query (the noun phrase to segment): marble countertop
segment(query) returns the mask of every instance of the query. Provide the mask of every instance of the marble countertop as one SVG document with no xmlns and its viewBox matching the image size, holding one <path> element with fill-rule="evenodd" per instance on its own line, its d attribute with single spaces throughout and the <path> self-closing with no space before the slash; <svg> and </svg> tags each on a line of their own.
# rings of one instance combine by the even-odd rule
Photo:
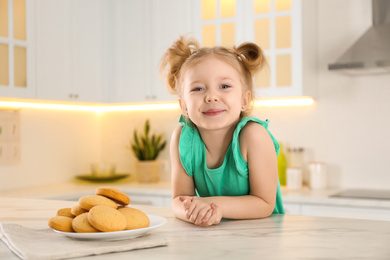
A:
<svg viewBox="0 0 390 260">
<path fill-rule="evenodd" d="M 71 196 L 81 197 L 79 195 L 93 194 L 96 188 L 104 186 L 113 186 L 125 192 L 130 192 L 135 195 L 146 195 L 167 196 L 171 196 L 171 182 L 166 181 L 151 183 L 141 183 L 134 181 L 124 180 L 113 182 L 92 182 L 74 179 L 76 180 L 63 183 L 25 188 L 4 191 L 0 191 L 0 197 L 28 198 L 47 199 L 66 199 Z"/>
<path fill-rule="evenodd" d="M 170 208 L 143 206 L 134 206 L 149 214 L 162 216 L 168 219 L 168 223 L 164 226 L 153 231 L 150 235 L 162 235 L 168 239 L 169 246 L 118 253 L 87 257 L 82 259 L 149 259 L 390 259 L 390 250 L 388 244 L 390 240 L 390 222 L 319 217 L 288 215 L 274 215 L 266 219 L 248 220 L 225 220 L 218 225 L 205 228 L 199 227 L 179 220 L 174 217 Z M 31 228 L 47 228 L 47 221 L 59 208 L 72 206 L 75 202 L 67 201 L 12 198 L 0 197 L 0 222 L 7 222 L 16 223 Z M 17 259 L 1 241 L 0 243 L 0 259 Z"/>
<path fill-rule="evenodd" d="M 165 181 L 154 183 L 139 183 L 135 181 L 126 179 L 110 183 L 95 183 L 76 179 L 67 183 L 63 183 L 52 185 L 47 185 L 29 188 L 11 190 L 7 191 L 0 191 L 0 197 L 32 198 L 45 199 L 60 199 L 67 200 L 72 197 L 80 197 L 81 195 L 92 194 L 97 187 L 106 186 L 113 186 L 133 195 L 149 195 L 171 197 L 171 182 Z M 334 198 L 330 196 L 340 191 L 340 189 L 312 190 L 307 187 L 297 190 L 290 190 L 283 186 L 281 189 L 284 203 L 294 203 L 312 205 L 347 206 L 352 206 L 369 208 L 390 209 L 390 200 L 366 199 Z"/>
</svg>

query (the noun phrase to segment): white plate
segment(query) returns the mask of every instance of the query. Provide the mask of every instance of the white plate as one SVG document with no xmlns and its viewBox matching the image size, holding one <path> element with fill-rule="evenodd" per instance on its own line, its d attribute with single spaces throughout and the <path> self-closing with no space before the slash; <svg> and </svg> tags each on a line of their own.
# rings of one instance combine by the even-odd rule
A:
<svg viewBox="0 0 390 260">
<path fill-rule="evenodd" d="M 118 240 L 129 239 L 139 237 L 144 235 L 151 231 L 164 225 L 167 223 L 167 219 L 159 216 L 152 215 L 148 215 L 150 222 L 150 226 L 145 228 L 121 231 L 111 232 L 106 232 L 86 233 L 64 232 L 53 229 L 56 232 L 64 235 L 71 238 L 85 240 Z"/>
</svg>

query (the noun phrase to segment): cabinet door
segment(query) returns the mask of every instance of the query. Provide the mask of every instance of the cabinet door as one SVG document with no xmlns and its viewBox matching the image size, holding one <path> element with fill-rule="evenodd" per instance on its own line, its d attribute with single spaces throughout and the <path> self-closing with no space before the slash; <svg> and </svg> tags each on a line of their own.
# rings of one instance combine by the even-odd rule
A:
<svg viewBox="0 0 390 260">
<path fill-rule="evenodd" d="M 165 88 L 165 82 L 159 78 L 159 69 L 160 61 L 165 51 L 180 35 L 191 33 L 192 29 L 191 8 L 192 6 L 191 1 L 173 0 L 162 1 L 156 0 L 135 0 L 131 1 L 115 1 L 113 4 L 113 42 L 111 43 L 113 56 L 113 69 L 110 73 L 113 77 L 112 84 L 115 86 L 109 90 L 111 102 L 143 102 L 176 100 L 175 96 L 169 94 Z"/>
<path fill-rule="evenodd" d="M 59 0 L 55 1 L 49 0 L 37 0 L 36 9 L 36 40 L 37 66 L 36 70 L 37 76 L 37 98 L 43 99 L 66 100 L 71 91 L 70 86 L 72 82 L 70 75 L 71 61 L 71 50 L 70 45 L 71 41 L 71 32 L 69 24 L 70 11 L 70 6 L 68 0 Z"/>
<path fill-rule="evenodd" d="M 146 35 L 149 28 L 147 4 L 148 1 L 141 0 L 125 1 L 118 0 L 111 3 L 112 7 L 111 21 L 112 27 L 112 39 L 109 44 L 112 55 L 111 63 L 112 67 L 109 74 L 111 77 L 109 81 L 111 86 L 107 86 L 109 98 L 109 102 L 139 102 L 145 100 L 147 84 L 150 69 L 147 62 L 150 55 L 149 47 L 151 43 L 147 41 Z"/>
<path fill-rule="evenodd" d="M 147 100 L 158 101 L 176 100 L 177 96 L 169 94 L 165 87 L 165 81 L 159 77 L 159 67 L 161 59 L 167 49 L 182 35 L 186 35 L 191 36 L 193 31 L 191 15 L 192 11 L 191 6 L 191 1 L 173 0 L 159 1 L 161 0 L 151 0 L 150 16 L 152 28 L 149 32 L 148 38 L 151 43 L 151 59 L 149 67 L 150 69 L 150 80 L 147 82 L 150 87 L 146 97 Z"/>
<path fill-rule="evenodd" d="M 103 59 L 104 50 L 103 47 L 103 32 L 104 28 L 103 24 L 104 10 L 103 0 L 71 0 L 71 60 L 70 68 L 71 90 L 69 94 L 73 95 L 73 99 L 83 101 L 100 102 L 104 100 L 102 98 L 103 84 L 105 77 Z"/>
<path fill-rule="evenodd" d="M 283 203 L 284 209 L 286 214 L 299 215 L 301 214 L 301 205 L 296 203 Z"/>
<path fill-rule="evenodd" d="M 222 45 L 230 47 L 249 41 L 258 44 L 263 50 L 268 64 L 255 78 L 255 92 L 257 97 L 286 97 L 307 95 L 314 96 L 315 92 L 316 79 L 315 75 L 317 66 L 316 51 L 316 0 L 309 1 L 293 0 L 239 0 L 196 0 L 193 8 L 194 22 L 198 38 L 203 46 L 209 46 Z"/>
<path fill-rule="evenodd" d="M 35 84 L 34 61 L 35 57 L 34 48 L 34 29 L 35 29 L 33 17 L 34 7 L 34 0 L 30 1 L 14 0 L 1 0 L 0 3 L 0 96 L 6 97 L 35 98 Z"/>
<path fill-rule="evenodd" d="M 55 1 L 49 0 L 37 0 L 36 17 L 36 31 L 37 73 L 37 98 L 42 99 L 82 101 L 93 101 L 98 102 L 102 101 L 102 94 L 104 78 L 103 63 L 103 18 L 103 5 L 101 0 L 89 0 L 77 1 L 59 0 Z"/>
<path fill-rule="evenodd" d="M 321 205 L 322 206 L 312 205 L 301 205 L 302 212 L 301 213 L 302 215 L 319 216 L 332 217 L 351 218 L 358 219 L 381 220 L 385 220 L 390 221 L 390 210 L 370 208 L 348 207 L 325 206 Z"/>
</svg>

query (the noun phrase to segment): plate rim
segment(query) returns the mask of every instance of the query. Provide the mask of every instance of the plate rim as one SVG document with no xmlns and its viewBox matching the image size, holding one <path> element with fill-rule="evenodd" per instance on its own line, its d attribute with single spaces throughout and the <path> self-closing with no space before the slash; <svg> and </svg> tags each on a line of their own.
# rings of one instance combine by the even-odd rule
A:
<svg viewBox="0 0 390 260">
<path fill-rule="evenodd" d="M 97 180 L 95 181 L 102 180 L 112 180 L 120 178 L 124 178 L 125 177 L 130 176 L 130 173 L 121 173 L 117 174 L 108 176 L 95 176 L 91 174 L 76 175 L 75 177 L 79 179 L 86 180 Z"/>
<path fill-rule="evenodd" d="M 146 235 L 147 233 L 151 231 L 167 224 L 168 220 L 164 217 L 156 215 L 147 214 L 149 219 L 154 218 L 159 218 L 158 223 L 155 225 L 143 228 L 128 230 L 117 231 L 107 232 L 97 232 L 87 233 L 67 232 L 61 231 L 51 228 L 55 232 L 70 238 L 84 240 L 96 241 L 101 240 L 118 240 L 131 239 Z M 97 234 L 96 238 L 92 237 Z M 119 236 L 115 236 L 116 233 Z"/>
</svg>

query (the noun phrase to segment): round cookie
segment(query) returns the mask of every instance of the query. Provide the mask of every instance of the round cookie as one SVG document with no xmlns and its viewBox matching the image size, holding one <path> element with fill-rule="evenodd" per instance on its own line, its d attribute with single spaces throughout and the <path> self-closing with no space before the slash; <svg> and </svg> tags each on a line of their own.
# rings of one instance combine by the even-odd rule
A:
<svg viewBox="0 0 390 260">
<path fill-rule="evenodd" d="M 130 203 L 130 199 L 129 196 L 120 190 L 112 187 L 99 187 L 101 188 L 97 188 L 95 192 L 97 196 L 98 195 L 99 195 L 107 197 L 113 200 L 119 204 L 123 205 L 127 205 Z"/>
<path fill-rule="evenodd" d="M 100 232 L 91 225 L 90 224 L 88 220 L 88 213 L 83 213 L 74 218 L 72 224 L 73 230 L 78 233 L 83 233 Z"/>
<path fill-rule="evenodd" d="M 89 210 L 94 207 L 99 205 L 103 205 L 108 206 L 115 209 L 117 208 L 117 203 L 110 199 L 106 197 L 99 195 L 88 195 L 81 197 L 79 200 L 79 204 L 83 209 L 88 210 Z"/>
<path fill-rule="evenodd" d="M 64 216 L 68 217 L 73 218 L 76 216 L 71 213 L 71 208 L 62 208 L 58 210 L 56 215 L 59 216 Z"/>
<path fill-rule="evenodd" d="M 74 232 L 72 225 L 73 218 L 62 216 L 54 216 L 48 220 L 48 224 L 50 228 L 60 231 L 67 232 Z"/>
<path fill-rule="evenodd" d="M 93 207 L 88 214 L 88 220 L 91 225 L 97 229 L 104 232 L 121 231 L 126 228 L 127 222 L 125 216 L 115 209 L 111 207 L 103 205 Z"/>
<path fill-rule="evenodd" d="M 133 208 L 127 207 L 124 207 L 117 210 L 124 215 L 127 221 L 127 223 L 126 230 L 142 228 L 148 227 L 150 225 L 150 221 L 148 217 L 145 213 L 140 210 Z"/>
<path fill-rule="evenodd" d="M 88 211 L 84 209 L 78 204 L 76 205 L 74 205 L 71 209 L 71 213 L 75 216 L 77 216 L 84 213 L 88 212 Z"/>
</svg>

